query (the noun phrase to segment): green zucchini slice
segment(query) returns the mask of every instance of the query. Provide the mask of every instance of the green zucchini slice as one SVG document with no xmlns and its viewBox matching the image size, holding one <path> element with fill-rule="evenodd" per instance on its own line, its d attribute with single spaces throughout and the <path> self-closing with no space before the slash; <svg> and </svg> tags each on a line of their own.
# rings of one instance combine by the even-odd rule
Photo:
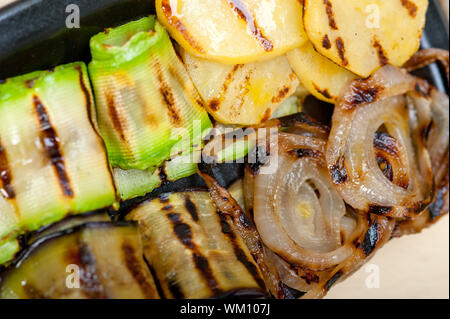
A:
<svg viewBox="0 0 450 319">
<path fill-rule="evenodd" d="M 0 245 L 10 241 L 26 231 L 32 231 L 62 219 L 67 215 L 87 212 L 111 206 L 116 202 L 115 190 L 103 142 L 92 125 L 91 119 L 93 100 L 86 66 L 80 62 L 57 67 L 50 71 L 40 71 L 10 79 L 0 86 L 0 177 Z"/>
<path fill-rule="evenodd" d="M 108 30 L 91 38 L 91 49 L 93 60 L 88 67 L 96 96 L 97 118 L 98 127 L 106 145 L 112 167 L 124 170 L 133 170 L 150 171 L 172 157 L 181 145 L 183 153 L 190 149 L 194 141 L 201 137 L 204 131 L 213 127 L 200 97 L 176 53 L 166 30 L 151 16 Z M 151 175 L 146 176 L 151 179 Z"/>
</svg>

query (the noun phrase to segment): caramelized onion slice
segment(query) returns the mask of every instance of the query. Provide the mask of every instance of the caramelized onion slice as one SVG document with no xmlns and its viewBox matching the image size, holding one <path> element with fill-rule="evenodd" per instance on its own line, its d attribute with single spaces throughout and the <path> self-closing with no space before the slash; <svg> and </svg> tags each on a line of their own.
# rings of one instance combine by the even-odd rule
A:
<svg viewBox="0 0 450 319">
<path fill-rule="evenodd" d="M 387 65 L 367 79 L 354 81 L 347 88 L 338 101 L 333 117 L 332 128 L 327 146 L 326 156 L 328 168 L 338 192 L 349 205 L 362 212 L 398 218 L 411 217 L 421 212 L 431 203 L 433 196 L 433 179 L 429 155 L 419 129 L 429 124 L 429 110 L 414 94 L 407 100 L 405 94 L 416 91 L 418 81 L 403 70 Z M 394 176 L 401 176 L 396 180 L 390 180 L 380 168 L 377 159 L 376 139 L 381 127 L 386 131 L 393 143 L 385 143 L 385 150 L 391 157 L 396 159 L 397 164 L 392 166 Z M 417 125 L 410 124 L 410 115 L 413 111 L 417 113 Z M 418 108 L 408 109 L 408 102 Z"/>
<path fill-rule="evenodd" d="M 264 167 L 272 166 L 277 168 L 270 174 L 258 172 L 254 175 L 253 190 L 253 204 L 254 220 L 261 238 L 266 246 L 289 263 L 297 265 L 311 270 L 323 270 L 338 265 L 351 256 L 353 249 L 350 245 L 342 244 L 341 231 L 341 222 L 347 213 L 345 204 L 333 187 L 328 174 L 324 158 L 326 140 L 286 133 L 278 133 L 279 154 L 272 153 Z"/>
</svg>

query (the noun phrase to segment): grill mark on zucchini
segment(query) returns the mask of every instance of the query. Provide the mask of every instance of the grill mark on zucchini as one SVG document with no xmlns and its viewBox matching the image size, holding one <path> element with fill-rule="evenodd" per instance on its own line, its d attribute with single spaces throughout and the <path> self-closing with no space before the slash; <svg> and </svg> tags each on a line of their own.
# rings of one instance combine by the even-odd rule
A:
<svg viewBox="0 0 450 319">
<path fill-rule="evenodd" d="M 163 73 L 162 68 L 159 62 L 155 62 L 155 67 L 157 75 L 158 80 L 160 85 L 160 92 L 163 99 L 163 102 L 167 108 L 168 114 L 169 119 L 173 126 L 177 127 L 181 127 L 183 123 L 182 124 L 182 119 L 180 114 L 176 107 L 176 101 L 172 89 L 165 78 Z"/>
<path fill-rule="evenodd" d="M 34 108 L 36 115 L 37 115 L 41 130 L 41 140 L 44 146 L 46 153 L 54 168 L 58 178 L 59 183 L 65 196 L 70 197 L 74 197 L 74 192 L 70 183 L 70 180 L 66 170 L 62 151 L 60 147 L 60 140 L 55 130 L 52 125 L 48 114 L 44 106 L 36 94 L 33 98 L 34 102 Z"/>
<path fill-rule="evenodd" d="M 329 25 L 333 30 L 338 30 L 338 29 L 334 16 L 333 7 L 332 3 L 328 0 L 323 0 L 323 2 L 325 6 L 325 10 L 328 17 Z"/>
<path fill-rule="evenodd" d="M 125 132 L 124 122 L 120 114 L 120 112 L 116 105 L 114 95 L 109 91 L 108 90 L 105 94 L 106 102 L 110 119 L 112 120 L 113 126 L 115 130 L 119 136 L 122 141 L 126 143 L 126 139 Z"/>
<path fill-rule="evenodd" d="M 407 9 L 410 16 L 414 18 L 417 16 L 418 8 L 416 4 L 409 0 L 401 0 L 401 5 Z"/>
<path fill-rule="evenodd" d="M 183 222 L 180 214 L 175 213 L 171 213 L 167 215 L 170 222 L 173 224 L 174 228 L 173 229 L 174 233 L 184 246 L 191 250 L 194 263 L 198 271 L 202 275 L 206 282 L 208 286 L 215 295 L 223 294 L 223 292 L 214 276 L 214 275 L 208 260 L 200 251 L 193 241 L 193 236 L 191 227 Z"/>
<path fill-rule="evenodd" d="M 241 0 L 227 0 L 227 1 L 233 10 L 241 19 L 245 21 L 250 31 L 261 45 L 266 52 L 270 52 L 273 51 L 274 46 L 270 39 L 265 36 L 263 30 L 259 27 L 257 22 L 255 18 L 245 5 Z"/>
<path fill-rule="evenodd" d="M 373 41 L 373 46 L 376 50 L 378 57 L 380 65 L 380 66 L 384 66 L 388 64 L 389 64 L 389 60 L 383 47 L 379 42 L 376 37 L 375 37 Z"/>
<path fill-rule="evenodd" d="M 6 151 L 2 145 L 0 140 L 0 179 L 2 187 L 0 187 L 0 195 L 2 195 L 8 199 L 15 199 L 16 195 L 15 191 L 12 185 L 12 179 L 13 179 L 11 171 L 9 165 L 8 157 Z"/>
<path fill-rule="evenodd" d="M 183 35 L 184 39 L 195 49 L 199 52 L 201 53 L 205 53 L 204 49 L 200 46 L 196 40 L 190 35 L 187 29 L 178 17 L 173 16 L 172 9 L 170 4 L 168 0 L 163 0 L 161 4 L 162 10 L 167 19 L 169 23 L 177 29 L 179 33 Z"/>
<path fill-rule="evenodd" d="M 136 251 L 132 245 L 126 241 L 124 241 L 121 248 L 122 250 L 126 266 L 140 287 L 143 293 L 146 298 L 151 299 L 155 297 L 155 291 L 153 287 L 149 284 L 148 279 L 139 261 L 136 257 Z"/>
<path fill-rule="evenodd" d="M 343 39 L 340 37 L 339 36 L 336 40 L 336 45 L 341 62 L 343 66 L 348 66 L 348 61 L 345 56 L 345 45 Z"/>
<path fill-rule="evenodd" d="M 74 264 L 80 266 L 80 288 L 87 297 L 91 299 L 106 299 L 107 297 L 105 293 L 105 290 L 98 277 L 97 273 L 95 257 L 91 252 L 88 246 L 82 242 L 78 241 L 78 245 L 75 247 L 69 247 L 67 254 L 66 259 L 69 264 Z"/>
<path fill-rule="evenodd" d="M 226 216 L 221 212 L 217 211 L 220 221 L 222 233 L 227 236 L 233 248 L 236 257 L 240 263 L 244 265 L 244 266 L 249 272 L 252 276 L 255 281 L 260 287 L 260 288 L 265 289 L 265 283 L 259 275 L 258 270 L 255 264 L 250 260 L 248 258 L 244 251 L 240 247 L 235 234 L 227 220 Z"/>
</svg>

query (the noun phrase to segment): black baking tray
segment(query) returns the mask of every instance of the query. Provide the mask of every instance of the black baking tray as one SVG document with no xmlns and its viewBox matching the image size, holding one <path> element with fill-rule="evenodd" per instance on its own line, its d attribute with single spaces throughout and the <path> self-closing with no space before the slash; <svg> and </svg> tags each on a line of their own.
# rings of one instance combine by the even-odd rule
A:
<svg viewBox="0 0 450 319">
<path fill-rule="evenodd" d="M 0 9 L 0 80 L 10 77 L 42 69 L 48 69 L 58 65 L 75 61 L 82 61 L 89 63 L 91 57 L 89 51 L 89 40 L 91 36 L 109 27 L 113 27 L 138 18 L 154 13 L 154 0 L 20 0 Z M 434 47 L 449 50 L 449 28 L 447 20 L 440 8 L 439 0 L 431 0 L 427 16 L 427 24 L 423 34 L 422 48 Z M 161 193 L 196 188 L 204 186 L 202 179 L 197 175 L 192 177 L 164 185 L 159 189 L 143 198 L 128 201 L 123 205 L 123 209 L 134 205 L 138 202 Z M 222 185 L 227 186 L 243 175 L 243 166 L 239 164 L 225 164 L 214 168 L 215 174 L 218 180 Z M 420 76 L 424 77 L 442 91 L 448 91 L 445 75 L 438 65 L 433 65 L 417 72 Z M 76 4 L 80 9 L 81 22 L 79 29 L 67 29 L 66 24 L 66 7 L 70 4 Z M 310 109 L 314 116 L 320 116 L 321 107 L 316 107 L 317 101 L 311 101 Z M 333 110 L 328 105 L 328 111 Z"/>
</svg>

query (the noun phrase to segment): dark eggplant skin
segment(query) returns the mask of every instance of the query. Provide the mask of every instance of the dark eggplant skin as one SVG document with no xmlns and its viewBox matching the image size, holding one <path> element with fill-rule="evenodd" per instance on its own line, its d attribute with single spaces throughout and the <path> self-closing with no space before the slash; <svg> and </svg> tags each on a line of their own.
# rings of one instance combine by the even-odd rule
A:
<svg viewBox="0 0 450 319">
<path fill-rule="evenodd" d="M 237 298 L 262 298 L 266 296 L 265 285 L 260 272 L 244 242 L 214 204 L 206 191 L 195 191 L 178 193 L 162 194 L 156 199 L 143 203 L 134 209 L 127 218 L 138 222 L 144 246 L 144 254 L 164 297 L 170 299 Z"/>
<path fill-rule="evenodd" d="M 136 224 L 128 222 L 104 222 L 90 222 L 44 236 L 33 242 L 10 267 L 0 273 L 0 298 L 4 299 L 110 299 L 160 299 L 152 276 L 144 261 L 142 254 L 142 246 Z"/>
</svg>

